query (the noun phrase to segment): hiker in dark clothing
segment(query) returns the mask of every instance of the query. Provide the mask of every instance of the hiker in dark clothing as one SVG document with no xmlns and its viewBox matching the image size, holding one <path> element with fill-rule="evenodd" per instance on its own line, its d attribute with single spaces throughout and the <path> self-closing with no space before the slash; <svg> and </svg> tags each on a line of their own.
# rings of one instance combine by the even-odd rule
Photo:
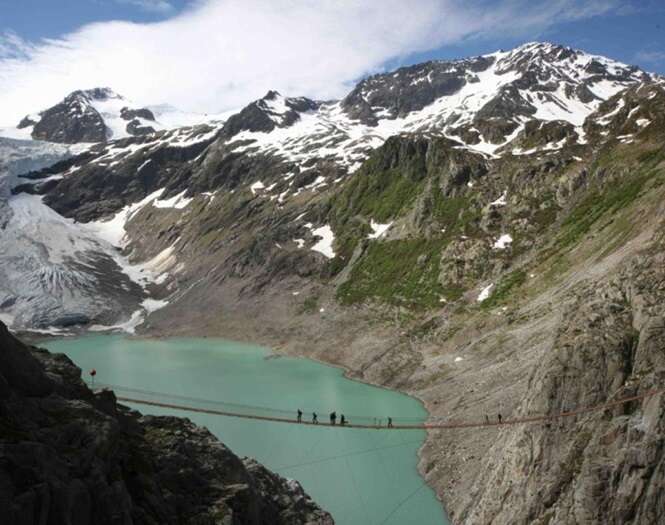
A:
<svg viewBox="0 0 665 525">
<path fill-rule="evenodd" d="M 336 419 L 337 417 L 336 412 L 332 412 L 330 415 L 330 422 L 333 427 L 336 423 Z"/>
<path fill-rule="evenodd" d="M 302 422 L 302 416 L 303 414 L 301 410 L 299 408 L 297 411 L 297 422 L 300 423 Z"/>
<path fill-rule="evenodd" d="M 346 424 L 346 420 L 344 415 L 342 413 L 340 420 L 340 425 L 342 425 L 342 426 Z"/>
<path fill-rule="evenodd" d="M 318 424 L 318 417 L 316 413 L 314 411 L 312 414 L 312 423 L 314 424 Z"/>
<path fill-rule="evenodd" d="M 488 424 L 490 423 L 488 415 L 486 413 L 485 418 L 485 423 Z"/>
<path fill-rule="evenodd" d="M 498 419 L 499 423 L 502 423 L 502 417 L 500 413 L 498 415 Z"/>
<path fill-rule="evenodd" d="M 390 428 L 394 427 L 393 426 L 392 419 L 391 417 L 388 417 L 388 425 L 386 425 Z"/>
</svg>

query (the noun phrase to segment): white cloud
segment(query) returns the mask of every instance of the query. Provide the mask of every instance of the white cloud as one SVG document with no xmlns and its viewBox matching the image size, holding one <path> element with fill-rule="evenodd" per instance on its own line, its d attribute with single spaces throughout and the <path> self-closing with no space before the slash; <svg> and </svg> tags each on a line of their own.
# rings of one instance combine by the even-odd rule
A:
<svg viewBox="0 0 665 525">
<path fill-rule="evenodd" d="M 410 54 L 473 38 L 511 34 L 531 37 L 555 23 L 597 15 L 616 7 L 616 0 L 497 0 L 490 4 L 484 0 L 323 0 L 197 0 L 185 11 L 164 21 L 147 24 L 112 21 L 88 25 L 73 33 L 60 38 L 33 43 L 23 41 L 11 33 L 0 40 L 0 125 L 15 124 L 24 114 L 52 105 L 75 89 L 108 86 L 140 104 L 167 102 L 187 110 L 214 111 L 238 107 L 274 88 L 286 94 L 326 98 L 341 96 L 358 77 L 380 69 L 387 60 L 402 59 Z"/>
<path fill-rule="evenodd" d="M 152 12 L 163 13 L 168 13 L 174 9 L 172 5 L 169 1 L 165 0 L 115 0 L 116 3 L 123 4 L 127 4 L 136 6 L 146 11 Z"/>
</svg>

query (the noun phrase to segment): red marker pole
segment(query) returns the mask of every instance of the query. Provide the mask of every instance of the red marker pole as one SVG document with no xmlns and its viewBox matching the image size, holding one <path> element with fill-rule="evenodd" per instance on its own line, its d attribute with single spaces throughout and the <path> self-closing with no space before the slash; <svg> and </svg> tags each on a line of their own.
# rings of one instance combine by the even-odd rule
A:
<svg viewBox="0 0 665 525">
<path fill-rule="evenodd" d="M 93 369 L 90 371 L 91 381 L 91 385 L 94 390 L 94 379 L 97 373 L 95 369 Z"/>
</svg>

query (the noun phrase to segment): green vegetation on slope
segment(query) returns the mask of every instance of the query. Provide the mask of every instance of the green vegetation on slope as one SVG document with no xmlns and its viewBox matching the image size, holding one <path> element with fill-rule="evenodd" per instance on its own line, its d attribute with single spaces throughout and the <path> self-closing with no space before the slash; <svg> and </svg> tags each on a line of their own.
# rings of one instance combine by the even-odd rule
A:
<svg viewBox="0 0 665 525">
<path fill-rule="evenodd" d="M 347 281 L 340 286 L 337 294 L 340 301 L 345 304 L 361 302 L 370 299 L 377 299 L 391 304 L 419 309 L 440 306 L 442 299 L 455 300 L 461 296 L 463 289 L 443 287 L 439 281 L 441 253 L 453 236 L 475 231 L 475 224 L 479 218 L 479 212 L 472 204 L 469 198 L 465 196 L 446 198 L 439 187 L 439 176 L 434 176 L 428 185 L 418 184 L 418 197 L 425 208 L 423 212 L 428 219 L 435 222 L 437 233 L 432 236 L 387 241 L 383 240 L 365 241 L 367 231 L 358 227 L 349 234 L 340 234 L 347 253 L 353 250 L 359 241 L 366 243 L 366 249 L 354 266 Z"/>
<path fill-rule="evenodd" d="M 432 141 L 422 138 L 414 139 L 392 138 L 368 160 L 339 195 L 332 200 L 330 216 L 337 238 L 338 259 L 331 263 L 333 275 L 344 268 L 358 246 L 364 247 L 347 280 L 339 288 L 337 294 L 340 301 L 346 304 L 361 302 L 372 299 L 417 309 L 430 308 L 441 304 L 442 299 L 453 300 L 461 296 L 462 289 L 447 289 L 439 281 L 441 253 L 455 235 L 473 235 L 477 233 L 480 219 L 480 209 L 465 192 L 466 182 L 475 169 L 484 169 L 481 161 L 472 156 L 473 161 L 468 164 L 459 159 L 466 154 L 453 149 L 444 141 Z M 406 238 L 395 240 L 367 240 L 370 221 L 389 222 L 397 220 L 408 212 L 415 215 L 407 221 Z M 408 237 L 408 229 L 416 227 L 419 231 L 417 239 Z M 445 195 L 444 188 L 458 188 L 456 193 Z"/>
<path fill-rule="evenodd" d="M 344 282 L 337 290 L 338 299 L 345 305 L 375 300 L 419 310 L 440 306 L 443 299 L 452 301 L 462 296 L 463 288 L 446 289 L 441 282 L 441 255 L 451 240 L 463 235 L 473 238 L 486 236 L 487 232 L 480 229 L 482 203 L 474 201 L 478 192 L 466 191 L 466 179 L 454 177 L 465 164 L 443 156 L 444 147 L 426 149 L 423 142 L 401 140 L 394 141 L 361 168 L 361 173 L 332 201 L 331 212 L 341 254 L 335 273 L 346 266 L 357 249 L 358 257 Z M 554 243 L 543 253 L 551 270 L 566 270 L 566 252 L 584 238 L 602 217 L 613 229 L 607 230 L 608 248 L 626 240 L 625 219 L 619 212 L 626 209 L 658 181 L 663 171 L 661 164 L 665 156 L 662 150 L 614 148 L 597 158 L 591 169 L 595 183 L 581 197 L 553 234 Z M 554 191 L 545 187 L 543 193 L 531 196 L 528 203 L 513 219 L 526 219 L 539 235 L 549 230 L 556 221 L 559 210 Z M 526 271 L 513 269 L 499 280 L 489 298 L 480 307 L 487 310 L 507 303 L 527 281 Z M 388 222 L 402 219 L 408 213 L 408 218 L 402 223 L 407 229 L 398 231 L 406 238 L 387 240 L 367 240 L 370 220 Z M 510 253 L 512 259 L 523 255 L 530 248 L 529 239 L 516 230 Z"/>
<path fill-rule="evenodd" d="M 344 304 L 360 302 L 370 298 L 377 298 L 391 304 L 416 308 L 433 307 L 440 304 L 442 298 L 453 300 L 459 298 L 462 291 L 458 289 L 445 289 L 438 281 L 441 252 L 447 241 L 443 239 L 431 240 L 421 238 L 415 239 L 378 242 L 370 242 L 363 256 L 354 267 L 348 280 L 338 288 L 338 299 Z"/>
</svg>

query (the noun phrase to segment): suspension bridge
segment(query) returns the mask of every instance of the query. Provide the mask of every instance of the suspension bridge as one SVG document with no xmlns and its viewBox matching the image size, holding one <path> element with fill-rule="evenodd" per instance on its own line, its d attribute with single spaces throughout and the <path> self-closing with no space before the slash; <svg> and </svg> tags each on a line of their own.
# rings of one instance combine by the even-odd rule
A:
<svg viewBox="0 0 665 525">
<path fill-rule="evenodd" d="M 516 425 L 544 423 L 617 408 L 627 404 L 641 401 L 665 393 L 665 388 L 645 391 L 639 394 L 613 399 L 602 403 L 549 414 L 540 414 L 489 421 L 463 421 L 450 418 L 445 420 L 435 419 L 425 422 L 420 418 L 392 416 L 392 426 L 387 425 L 389 415 L 346 415 L 348 423 L 334 425 L 326 421 L 315 423 L 305 417 L 315 412 L 322 415 L 328 411 L 303 411 L 304 420 L 298 421 L 296 414 L 299 407 L 288 410 L 189 397 L 110 384 L 95 383 L 93 391 L 112 390 L 119 402 L 141 405 L 190 413 L 197 413 L 256 421 L 323 428 L 339 431 L 343 429 L 358 429 L 384 431 L 473 429 L 485 429 Z M 304 468 L 318 468 L 323 464 L 333 462 L 345 468 L 358 499 L 358 507 L 367 513 L 366 506 L 351 467 L 354 458 L 374 453 L 378 463 L 386 472 L 390 472 L 390 464 L 380 455 L 405 446 L 422 445 L 423 438 L 416 439 L 400 439 L 397 443 L 383 439 L 369 447 L 357 448 L 322 457 L 298 458 L 276 466 L 273 470 L 283 473 Z M 366 522 L 385 525 L 428 485 L 424 479 L 414 487 L 410 487 L 403 497 L 384 509 L 384 513 L 375 519 L 366 513 Z M 337 442 L 346 442 L 342 435 L 347 435 L 324 432 L 304 456 L 311 454 L 328 434 Z M 385 438 L 397 435 L 390 433 Z"/>
<path fill-rule="evenodd" d="M 613 409 L 626 404 L 639 401 L 665 393 L 665 389 L 657 389 L 591 406 L 587 406 L 549 414 L 539 414 L 508 418 L 476 421 L 462 421 L 448 418 L 444 421 L 438 420 L 423 422 L 419 419 L 386 415 L 369 416 L 347 415 L 345 424 L 308 420 L 307 415 L 315 412 L 319 415 L 324 415 L 328 411 L 310 411 L 303 414 L 304 418 L 300 422 L 294 415 L 297 409 L 289 411 L 273 408 L 223 402 L 176 395 L 108 384 L 96 384 L 94 391 L 107 390 L 114 391 L 117 401 L 181 411 L 258 421 L 310 426 L 373 430 L 440 430 L 467 429 L 542 423 Z M 389 417 L 393 421 L 388 425 Z"/>
</svg>

